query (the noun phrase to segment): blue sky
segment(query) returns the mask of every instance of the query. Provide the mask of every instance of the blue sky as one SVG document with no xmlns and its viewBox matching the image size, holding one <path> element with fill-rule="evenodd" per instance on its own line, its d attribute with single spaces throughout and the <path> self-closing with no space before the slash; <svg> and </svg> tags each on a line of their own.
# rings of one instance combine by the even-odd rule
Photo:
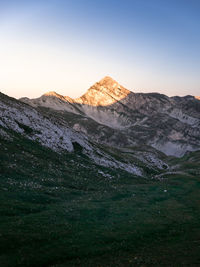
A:
<svg viewBox="0 0 200 267">
<path fill-rule="evenodd" d="M 16 97 L 26 96 L 31 97 L 37 97 L 47 91 L 54 90 L 61 94 L 77 97 L 84 93 L 90 85 L 107 75 L 112 77 L 129 89 L 135 92 L 158 92 L 170 95 L 200 95 L 200 1 L 194 0 L 110 0 L 92 0 L 49 0 L 19 1 L 0 0 L 0 90 L 9 95 Z"/>
</svg>

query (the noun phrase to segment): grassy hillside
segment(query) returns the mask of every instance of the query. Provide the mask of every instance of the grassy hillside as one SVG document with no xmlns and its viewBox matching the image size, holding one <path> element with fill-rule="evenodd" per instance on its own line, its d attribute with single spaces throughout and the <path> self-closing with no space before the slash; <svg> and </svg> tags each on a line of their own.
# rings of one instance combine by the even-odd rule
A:
<svg viewBox="0 0 200 267">
<path fill-rule="evenodd" d="M 199 152 L 186 155 L 183 159 L 170 159 L 169 164 L 176 167 L 180 173 L 163 175 L 160 179 L 153 179 L 139 178 L 124 171 L 97 166 L 77 148 L 74 153 L 58 154 L 35 143 L 15 135 L 15 142 L 0 140 L 0 218 L 0 266 L 4 267 L 31 266 L 49 266 L 53 267 L 76 266 L 94 267 L 123 266 L 200 266 L 200 183 Z"/>
</svg>

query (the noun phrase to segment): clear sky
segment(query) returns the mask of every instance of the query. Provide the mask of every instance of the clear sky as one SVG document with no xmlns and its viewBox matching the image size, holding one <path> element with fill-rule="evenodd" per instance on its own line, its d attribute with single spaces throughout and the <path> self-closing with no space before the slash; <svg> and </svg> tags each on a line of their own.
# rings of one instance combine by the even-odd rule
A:
<svg viewBox="0 0 200 267">
<path fill-rule="evenodd" d="M 45 0 L 0 0 L 0 91 L 14 97 L 37 97 L 46 92 L 54 90 L 58 93 L 72 97 L 77 97 L 84 93 L 91 85 L 105 76 L 109 75 L 127 88 L 135 92 L 158 92 L 170 95 L 200 95 L 200 0 Z"/>
</svg>

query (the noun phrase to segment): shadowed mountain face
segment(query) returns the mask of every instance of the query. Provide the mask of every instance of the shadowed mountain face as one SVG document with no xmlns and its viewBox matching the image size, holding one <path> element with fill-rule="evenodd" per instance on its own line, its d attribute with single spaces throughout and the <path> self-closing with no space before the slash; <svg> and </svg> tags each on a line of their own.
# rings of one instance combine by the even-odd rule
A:
<svg viewBox="0 0 200 267">
<path fill-rule="evenodd" d="M 181 97 L 170 97 L 157 93 L 150 93 L 146 94 L 138 93 L 134 93 L 126 89 L 110 77 L 106 77 L 93 85 L 82 97 L 75 99 L 60 95 L 54 92 L 50 92 L 36 99 L 21 98 L 21 101 L 43 110 L 49 116 L 53 114 L 62 119 L 71 127 L 78 131 L 83 133 L 88 136 L 93 140 L 97 142 L 119 147 L 124 147 L 145 145 L 149 145 L 163 152 L 168 155 L 180 156 L 184 155 L 186 151 L 194 151 L 200 149 L 200 102 L 198 97 L 189 96 Z"/>
<path fill-rule="evenodd" d="M 98 172 L 102 176 L 109 178 L 114 177 L 110 174 L 115 168 L 120 173 L 128 173 L 134 176 L 143 176 L 143 177 L 157 174 L 168 169 L 168 165 L 165 162 L 165 156 L 154 149 L 147 147 L 143 150 L 139 148 L 135 149 L 133 148 L 121 150 L 105 145 L 104 146 L 88 140 L 87 136 L 73 129 L 69 125 L 66 118 L 61 116 L 54 112 L 48 113 L 44 109 L 35 108 L 20 101 L 0 93 L 0 140 L 2 147 L 7 144 L 17 147 L 21 144 L 22 148 L 17 149 L 17 153 L 25 153 L 22 146 L 27 144 L 32 147 L 38 147 L 41 152 L 44 148 L 49 149 L 49 153 L 53 153 L 58 155 L 66 155 L 71 160 L 75 154 L 76 161 L 73 160 L 74 170 L 77 168 L 77 161 L 82 161 L 85 163 L 81 165 L 86 173 L 88 169 Z M 72 115 L 73 119 L 79 119 L 79 115 L 68 113 Z M 106 174 L 102 171 L 102 167 L 106 170 Z M 15 163 L 14 168 L 19 167 Z M 126 157 L 124 157 L 124 153 L 126 153 Z M 21 157 L 26 157 L 25 154 Z M 109 169 L 110 173 L 107 173 Z M 12 153 L 12 148 L 10 152 Z"/>
</svg>

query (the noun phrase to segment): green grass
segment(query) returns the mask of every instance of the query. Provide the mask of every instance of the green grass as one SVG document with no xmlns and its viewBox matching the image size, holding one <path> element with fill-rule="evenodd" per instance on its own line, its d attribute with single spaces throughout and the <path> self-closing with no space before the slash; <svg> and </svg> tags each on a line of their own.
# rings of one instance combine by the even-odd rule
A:
<svg viewBox="0 0 200 267">
<path fill-rule="evenodd" d="M 123 171 L 108 169 L 96 165 L 87 158 L 82 156 L 80 152 L 62 155 L 57 154 L 37 144 L 15 135 L 15 142 L 7 142 L 0 139 L 0 168 L 1 172 L 0 181 L 0 266 L 5 267 L 30 266 L 50 266 L 54 267 L 75 266 L 95 267 L 122 266 L 200 266 L 200 176 L 187 171 L 189 158 L 177 160 L 171 159 L 170 164 L 179 165 L 179 170 L 183 164 L 185 174 L 168 175 L 161 181 L 136 177 Z M 98 174 L 98 168 L 116 178 L 108 179 Z M 195 159 L 197 171 L 197 157 L 193 156 Z"/>
</svg>

